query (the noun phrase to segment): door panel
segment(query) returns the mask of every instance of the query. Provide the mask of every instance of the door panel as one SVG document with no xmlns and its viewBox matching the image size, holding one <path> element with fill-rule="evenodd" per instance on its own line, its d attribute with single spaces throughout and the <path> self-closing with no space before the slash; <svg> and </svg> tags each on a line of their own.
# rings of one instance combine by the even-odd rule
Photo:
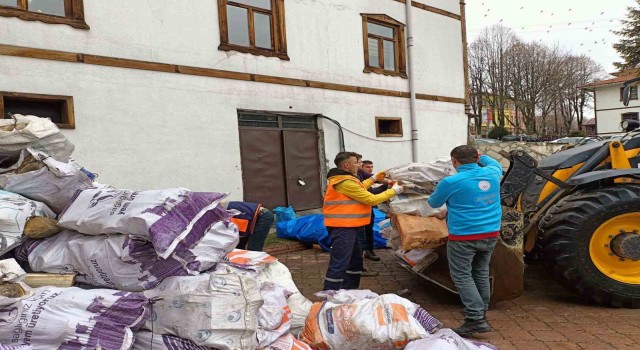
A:
<svg viewBox="0 0 640 350">
<path fill-rule="evenodd" d="M 244 190 L 244 201 L 259 203 L 270 209 L 280 206 L 287 206 L 285 175 L 283 164 L 284 160 L 282 136 L 282 130 L 268 128 L 255 129 L 239 128 L 243 184 Z"/>
<path fill-rule="evenodd" d="M 288 204 L 296 210 L 304 210 L 318 208 L 322 207 L 322 197 L 320 180 L 320 164 L 318 152 L 318 142 L 317 131 L 305 131 L 283 130 L 284 158 Z"/>
</svg>

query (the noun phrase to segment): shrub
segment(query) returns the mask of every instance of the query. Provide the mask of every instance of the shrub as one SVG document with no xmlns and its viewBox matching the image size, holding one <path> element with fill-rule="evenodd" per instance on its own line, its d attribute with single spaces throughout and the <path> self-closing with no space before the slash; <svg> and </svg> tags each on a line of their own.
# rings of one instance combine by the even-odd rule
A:
<svg viewBox="0 0 640 350">
<path fill-rule="evenodd" d="M 503 136 L 509 135 L 509 131 L 505 128 L 501 126 L 497 126 L 493 128 L 492 128 L 488 134 L 488 138 L 500 140 Z"/>
</svg>

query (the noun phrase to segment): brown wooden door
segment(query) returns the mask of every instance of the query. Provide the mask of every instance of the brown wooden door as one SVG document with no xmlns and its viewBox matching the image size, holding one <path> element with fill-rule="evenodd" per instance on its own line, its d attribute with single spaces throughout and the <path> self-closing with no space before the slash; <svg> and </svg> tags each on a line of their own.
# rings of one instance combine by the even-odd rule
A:
<svg viewBox="0 0 640 350">
<path fill-rule="evenodd" d="M 316 128 L 315 117 L 277 116 L 269 113 L 251 112 L 239 112 L 239 128 L 243 186 L 244 190 L 244 201 L 260 203 L 271 209 L 280 206 L 291 206 L 297 211 L 322 207 L 322 196 L 318 139 L 318 132 Z"/>
<path fill-rule="evenodd" d="M 320 164 L 318 154 L 318 142 L 317 131 L 303 131 L 283 130 L 283 135 L 284 157 L 287 192 L 288 203 L 297 210 L 304 210 L 318 208 L 322 206 L 322 200 L 320 178 Z"/>
<path fill-rule="evenodd" d="M 285 175 L 283 164 L 282 131 L 277 129 L 257 128 L 240 129 L 240 145 L 243 183 L 244 191 L 244 201 L 258 203 L 270 209 L 287 204 L 286 192 Z"/>
</svg>

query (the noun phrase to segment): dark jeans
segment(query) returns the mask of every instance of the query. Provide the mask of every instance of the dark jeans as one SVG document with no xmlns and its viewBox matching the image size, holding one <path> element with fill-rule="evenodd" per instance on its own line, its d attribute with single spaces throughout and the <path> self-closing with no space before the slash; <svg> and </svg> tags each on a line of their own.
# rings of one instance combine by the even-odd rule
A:
<svg viewBox="0 0 640 350">
<path fill-rule="evenodd" d="M 360 246 L 359 237 L 362 233 L 364 227 L 350 228 L 343 228 L 327 227 L 332 242 L 330 254 L 330 259 L 324 283 L 324 290 L 355 289 L 359 287 L 363 264 L 362 250 Z"/>
<path fill-rule="evenodd" d="M 470 320 L 479 320 L 484 318 L 484 312 L 488 309 L 490 297 L 489 265 L 492 253 L 494 251 L 498 238 L 489 238 L 487 239 L 464 241 L 448 241 L 447 246 L 447 253 L 451 277 L 456 286 L 463 304 L 465 319 Z"/>
<path fill-rule="evenodd" d="M 263 210 L 258 216 L 255 224 L 253 233 L 247 237 L 241 238 L 239 243 L 236 249 L 245 249 L 253 251 L 262 251 L 266 239 L 268 235 L 270 229 L 274 221 L 274 216 L 272 212 L 268 210 Z"/>
<path fill-rule="evenodd" d="M 366 226 L 364 226 L 364 233 L 359 236 L 359 241 L 363 251 L 372 251 L 374 247 L 374 234 L 373 230 L 374 220 L 374 214 L 372 209 L 371 214 L 371 218 L 370 223 Z"/>
</svg>

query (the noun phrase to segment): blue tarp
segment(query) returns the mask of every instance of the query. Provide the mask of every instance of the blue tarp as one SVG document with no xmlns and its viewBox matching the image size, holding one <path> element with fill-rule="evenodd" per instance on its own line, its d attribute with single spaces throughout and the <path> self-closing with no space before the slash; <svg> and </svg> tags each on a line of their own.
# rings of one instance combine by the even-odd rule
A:
<svg viewBox="0 0 640 350">
<path fill-rule="evenodd" d="M 308 215 L 296 218 L 292 208 L 279 207 L 273 210 L 276 214 L 276 230 L 278 238 L 297 240 L 304 243 L 318 243 L 324 251 L 330 251 L 331 242 L 325 226 L 322 214 L 316 214 Z M 374 248 L 386 248 L 386 240 L 380 235 L 377 223 L 385 219 L 385 214 L 374 208 Z"/>
<path fill-rule="evenodd" d="M 378 224 L 382 221 L 386 219 L 386 214 L 375 208 L 374 209 L 374 224 L 373 228 L 374 234 L 374 248 L 376 249 L 387 248 L 387 240 L 381 236 L 380 231 Z"/>
<path fill-rule="evenodd" d="M 277 237 L 279 238 L 292 239 L 305 243 L 317 243 L 326 251 L 330 251 L 331 242 L 327 231 L 323 223 L 324 219 L 322 214 L 312 214 L 293 219 L 294 220 L 283 221 L 276 223 Z"/>
</svg>

